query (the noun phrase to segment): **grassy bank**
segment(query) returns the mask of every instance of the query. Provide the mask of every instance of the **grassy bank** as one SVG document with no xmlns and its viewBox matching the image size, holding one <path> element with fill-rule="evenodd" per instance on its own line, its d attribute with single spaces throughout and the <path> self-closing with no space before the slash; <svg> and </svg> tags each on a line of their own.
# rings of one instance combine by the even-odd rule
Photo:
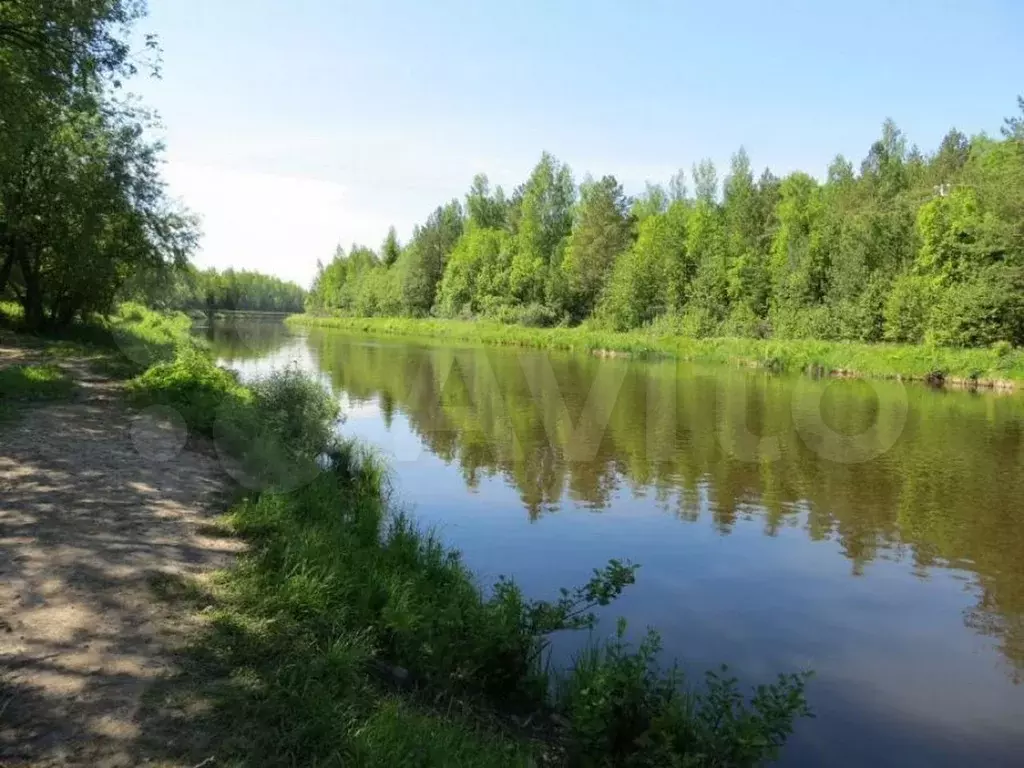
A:
<svg viewBox="0 0 1024 768">
<path fill-rule="evenodd" d="M 40 354 L 57 359 L 75 357 L 115 378 L 131 378 L 158 362 L 174 360 L 184 348 L 200 349 L 201 345 L 190 336 L 191 320 L 182 313 L 157 313 L 137 304 L 125 303 L 111 316 L 95 316 L 86 323 L 77 323 L 57 331 L 31 334 L 22 327 L 22 310 L 17 304 L 0 302 L 0 345 L 6 341 Z"/>
<path fill-rule="evenodd" d="M 386 468 L 364 448 L 336 437 L 338 403 L 319 384 L 291 369 L 246 386 L 215 365 L 181 319 L 130 306 L 96 333 L 137 368 L 147 359 L 151 365 L 128 383 L 129 396 L 140 405 L 157 404 L 177 410 L 193 432 L 208 434 L 237 465 L 249 491 L 225 518 L 227 526 L 251 545 L 232 568 L 210 582 L 154 583 L 154 591 L 196 616 L 198 628 L 183 659 L 181 673 L 153 692 L 147 710 L 146 758 L 155 763 L 281 766 L 413 766 L 624 765 L 753 766 L 778 753 L 797 718 L 806 713 L 803 675 L 786 676 L 746 696 L 724 675 L 690 682 L 675 669 L 659 669 L 657 635 L 651 634 L 636 648 L 625 643 L 623 626 L 616 638 L 593 645 L 567 669 L 552 669 L 547 646 L 552 632 L 594 629 L 594 610 L 610 603 L 635 580 L 636 567 L 613 561 L 553 601 L 532 601 L 508 580 L 484 589 L 453 551 L 403 513 L 391 497 Z"/>
<path fill-rule="evenodd" d="M 691 361 L 762 367 L 778 371 L 810 372 L 817 374 L 924 380 L 970 386 L 1020 387 L 1024 382 L 1024 351 L 1003 346 L 975 349 L 807 340 L 764 340 L 740 338 L 690 338 L 654 329 L 621 333 L 587 328 L 532 328 L 486 321 L 464 321 L 425 319 L 326 317 L 299 315 L 287 319 L 288 324 L 333 328 L 352 332 L 441 338 L 453 341 L 642 356 L 659 356 Z"/>
</svg>

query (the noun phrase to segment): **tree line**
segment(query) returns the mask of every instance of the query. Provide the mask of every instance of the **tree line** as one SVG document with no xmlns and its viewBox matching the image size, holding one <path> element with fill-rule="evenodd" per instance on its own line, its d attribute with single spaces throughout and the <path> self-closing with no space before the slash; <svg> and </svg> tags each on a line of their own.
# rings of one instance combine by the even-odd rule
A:
<svg viewBox="0 0 1024 768">
<path fill-rule="evenodd" d="M 175 270 L 160 286 L 138 285 L 140 299 L 160 307 L 184 310 L 219 311 L 218 310 L 299 313 L 303 311 L 307 291 L 297 284 L 255 271 L 229 269 L 222 271 L 211 268 L 201 270 L 189 265 Z"/>
<path fill-rule="evenodd" d="M 545 152 L 528 178 L 509 195 L 478 174 L 465 197 L 438 207 L 402 247 L 393 228 L 378 250 L 356 245 L 320 268 L 307 300 L 307 310 L 369 316 L 386 315 L 490 318 L 533 325 L 590 324 L 621 330 L 649 326 L 681 334 L 906 342 L 959 346 L 1024 343 L 1024 99 L 1018 99 L 1021 116 L 1008 118 L 998 138 L 950 130 L 933 153 L 924 154 L 889 120 L 858 168 L 841 155 L 834 158 L 823 181 L 801 171 L 779 178 L 767 169 L 756 178 L 747 152 L 740 148 L 723 177 L 709 159 L 631 198 L 612 175 L 576 183 L 568 166 Z"/>
<path fill-rule="evenodd" d="M 144 0 L 4 0 L 0 5 L 0 296 L 21 303 L 26 323 L 33 328 L 58 327 L 95 312 L 109 312 L 131 283 L 159 283 L 168 270 L 185 264 L 199 237 L 195 220 L 169 199 L 158 169 L 163 147 L 146 133 L 155 124 L 152 115 L 124 92 L 124 83 L 142 69 L 154 70 L 158 59 L 155 40 L 147 36 L 142 50 L 133 50 L 128 42 L 133 24 L 147 12 Z"/>
</svg>

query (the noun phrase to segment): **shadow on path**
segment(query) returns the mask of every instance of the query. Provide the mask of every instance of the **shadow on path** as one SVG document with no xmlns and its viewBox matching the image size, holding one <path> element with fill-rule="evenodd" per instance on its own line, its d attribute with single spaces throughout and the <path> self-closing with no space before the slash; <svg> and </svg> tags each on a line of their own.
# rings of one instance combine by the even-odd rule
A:
<svg viewBox="0 0 1024 768">
<path fill-rule="evenodd" d="M 171 606 L 155 597 L 155 586 L 167 579 L 195 577 L 226 565 L 240 545 L 211 531 L 208 516 L 224 509 L 232 488 L 211 447 L 192 439 L 182 448 L 183 437 L 171 423 L 133 412 L 123 404 L 119 385 L 94 376 L 82 366 L 71 366 L 80 388 L 75 402 L 28 409 L 12 424 L 0 426 L 0 765 L 129 766 L 140 733 L 139 714 L 142 692 L 172 668 L 171 653 L 190 628 Z"/>
</svg>

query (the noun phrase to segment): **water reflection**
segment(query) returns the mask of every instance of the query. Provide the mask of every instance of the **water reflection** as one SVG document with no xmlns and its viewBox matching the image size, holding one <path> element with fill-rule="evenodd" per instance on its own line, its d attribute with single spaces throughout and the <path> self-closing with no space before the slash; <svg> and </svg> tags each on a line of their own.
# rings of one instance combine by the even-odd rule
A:
<svg viewBox="0 0 1024 768">
<path fill-rule="evenodd" d="M 570 582 L 606 556 L 630 556 L 644 565 L 636 591 L 619 608 L 638 624 L 651 623 L 665 630 L 666 647 L 697 661 L 730 659 L 752 674 L 804 665 L 816 668 L 818 722 L 798 734 L 788 759 L 795 764 L 835 763 L 836 743 L 846 743 L 844 764 L 957 764 L 961 756 L 994 765 L 1023 747 L 1024 690 L 1016 686 L 1024 672 L 1024 397 L 941 392 L 898 384 L 774 377 L 747 370 L 510 350 L 380 341 L 315 330 L 299 340 L 265 331 L 254 354 L 220 345 L 242 367 L 295 358 L 325 375 L 349 402 L 369 408 L 372 437 L 403 441 L 395 470 L 430 521 L 458 525 L 448 531 L 475 568 L 513 571 L 538 589 Z M 537 525 L 516 525 L 514 510 Z"/>
<path fill-rule="evenodd" d="M 274 361 L 276 353 L 288 347 L 294 351 L 299 346 L 294 344 L 295 338 L 278 317 L 248 316 L 244 318 L 229 317 L 210 323 L 205 321 L 195 327 L 195 331 L 205 337 L 221 360 L 229 366 L 246 361 Z"/>
<path fill-rule="evenodd" d="M 516 488 L 531 519 L 557 508 L 565 495 L 597 511 L 606 509 L 622 486 L 637 494 L 651 494 L 662 508 L 684 520 L 695 521 L 706 504 L 718 532 L 727 536 L 741 516 L 758 515 L 769 537 L 801 512 L 806 512 L 806 534 L 813 540 L 835 539 L 856 575 L 878 558 L 909 558 L 921 577 L 934 567 L 965 569 L 977 575 L 982 598 L 965 619 L 971 627 L 997 637 L 1018 678 L 1024 668 L 1024 398 L 941 392 L 894 383 L 780 378 L 749 371 L 709 370 L 678 362 L 643 363 L 541 353 L 372 343 L 333 334 L 312 333 L 307 342 L 337 388 L 357 399 L 379 401 L 386 420 L 399 407 L 430 452 L 459 467 L 467 485 L 476 488 L 482 476 L 499 473 Z M 844 462 L 822 456 L 812 434 L 794 427 L 794 414 L 814 412 L 837 435 L 859 435 L 877 424 L 892 447 L 871 460 Z"/>
</svg>

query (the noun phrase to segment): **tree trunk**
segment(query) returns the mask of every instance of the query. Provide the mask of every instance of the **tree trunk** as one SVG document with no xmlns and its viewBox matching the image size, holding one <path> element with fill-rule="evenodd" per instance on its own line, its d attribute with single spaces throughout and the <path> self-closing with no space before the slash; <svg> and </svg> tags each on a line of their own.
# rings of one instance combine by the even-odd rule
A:
<svg viewBox="0 0 1024 768">
<path fill-rule="evenodd" d="M 14 265 L 14 256 L 13 252 L 9 252 L 3 257 L 3 261 L 0 265 L 0 299 L 3 296 Z"/>
<path fill-rule="evenodd" d="M 71 325 L 78 311 L 78 304 L 73 298 L 66 298 L 60 303 L 59 308 L 54 310 L 53 319 L 58 328 L 64 328 Z"/>
<path fill-rule="evenodd" d="M 33 267 L 31 259 L 23 247 L 18 255 L 18 261 L 20 265 L 25 288 L 22 300 L 25 324 L 31 329 L 36 330 L 42 328 L 45 323 L 45 313 L 42 293 L 38 273 Z"/>
</svg>

